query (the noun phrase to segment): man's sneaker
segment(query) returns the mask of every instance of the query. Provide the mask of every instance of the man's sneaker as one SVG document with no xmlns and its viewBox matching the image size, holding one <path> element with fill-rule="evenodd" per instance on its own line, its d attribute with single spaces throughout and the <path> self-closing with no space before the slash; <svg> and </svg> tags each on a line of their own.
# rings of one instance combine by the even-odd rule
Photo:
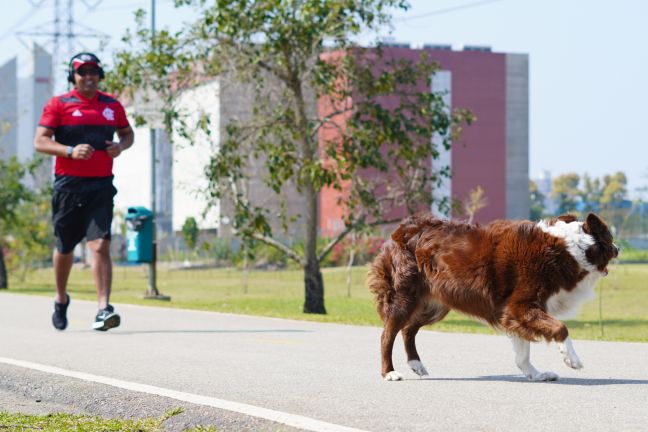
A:
<svg viewBox="0 0 648 432">
<path fill-rule="evenodd" d="M 94 322 L 92 328 L 99 331 L 106 331 L 109 329 L 117 327 L 120 325 L 120 317 L 114 310 L 113 306 L 109 305 L 106 308 L 99 310 L 97 314 Z"/>
<path fill-rule="evenodd" d="M 70 295 L 66 294 L 67 299 L 67 303 L 63 304 L 54 302 L 54 312 L 52 316 L 52 322 L 55 328 L 59 330 L 65 330 L 68 324 L 67 316 L 67 309 L 70 303 Z"/>
</svg>

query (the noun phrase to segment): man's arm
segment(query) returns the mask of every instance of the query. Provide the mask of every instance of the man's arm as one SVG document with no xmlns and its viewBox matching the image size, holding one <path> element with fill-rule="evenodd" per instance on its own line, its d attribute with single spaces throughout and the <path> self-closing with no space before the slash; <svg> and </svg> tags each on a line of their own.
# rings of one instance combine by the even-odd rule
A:
<svg viewBox="0 0 648 432">
<path fill-rule="evenodd" d="M 59 143 L 52 139 L 54 135 L 54 130 L 39 125 L 36 130 L 34 141 L 35 148 L 38 152 L 64 158 L 68 157 L 67 152 L 68 146 Z M 73 153 L 69 156 L 73 159 L 78 159 L 85 160 L 90 159 L 94 150 L 93 147 L 88 144 L 79 144 L 73 148 Z"/>
<path fill-rule="evenodd" d="M 110 141 L 106 141 L 107 148 L 106 150 L 111 157 L 114 158 L 118 157 L 121 153 L 123 151 L 129 148 L 133 145 L 134 139 L 134 133 L 131 127 L 129 126 L 123 128 L 117 129 L 117 133 L 119 138 L 119 142 L 117 143 Z"/>
</svg>

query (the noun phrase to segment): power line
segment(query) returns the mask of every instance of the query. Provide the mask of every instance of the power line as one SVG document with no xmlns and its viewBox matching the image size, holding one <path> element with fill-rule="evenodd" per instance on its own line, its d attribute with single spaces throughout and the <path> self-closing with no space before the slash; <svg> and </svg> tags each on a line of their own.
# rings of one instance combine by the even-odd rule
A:
<svg viewBox="0 0 648 432">
<path fill-rule="evenodd" d="M 458 6 L 442 9 L 437 10 L 417 15 L 394 19 L 395 22 L 404 22 L 439 15 L 466 9 L 482 6 L 493 3 L 503 1 L 501 0 L 485 0 L 476 2 Z"/>
</svg>

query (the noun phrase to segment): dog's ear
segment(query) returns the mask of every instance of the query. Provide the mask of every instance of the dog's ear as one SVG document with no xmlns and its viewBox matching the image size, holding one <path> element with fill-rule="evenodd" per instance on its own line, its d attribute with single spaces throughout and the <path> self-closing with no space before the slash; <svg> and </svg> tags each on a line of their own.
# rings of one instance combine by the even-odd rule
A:
<svg viewBox="0 0 648 432">
<path fill-rule="evenodd" d="M 583 231 L 589 234 L 598 233 L 602 232 L 608 229 L 605 224 L 597 215 L 593 213 L 589 213 L 583 226 Z"/>
<path fill-rule="evenodd" d="M 569 214 L 566 214 L 559 216 L 557 219 L 566 223 L 570 223 L 576 221 L 577 221 L 577 217 L 575 215 Z"/>
</svg>

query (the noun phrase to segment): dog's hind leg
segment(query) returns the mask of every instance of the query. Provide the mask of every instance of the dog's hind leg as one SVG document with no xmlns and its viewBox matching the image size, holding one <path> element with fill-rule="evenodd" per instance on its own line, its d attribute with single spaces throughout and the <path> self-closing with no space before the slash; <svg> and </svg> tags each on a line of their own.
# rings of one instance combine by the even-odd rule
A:
<svg viewBox="0 0 648 432">
<path fill-rule="evenodd" d="M 406 323 L 406 315 L 395 313 L 386 315 L 384 322 L 384 328 L 381 337 L 381 348 L 382 368 L 381 372 L 385 381 L 395 381 L 402 380 L 402 375 L 394 370 L 392 355 L 393 347 L 396 336 Z"/>
<path fill-rule="evenodd" d="M 433 324 L 443 319 L 449 311 L 447 307 L 437 304 L 429 305 L 424 312 L 416 314 L 407 324 L 402 330 L 402 334 L 406 352 L 409 367 L 418 375 L 425 378 L 429 375 L 421 360 L 416 348 L 415 338 L 420 328 L 425 325 Z"/>
<path fill-rule="evenodd" d="M 558 375 L 552 372 L 540 372 L 530 363 L 530 342 L 523 339 L 518 336 L 512 335 L 511 338 L 515 355 L 515 361 L 517 366 L 528 379 L 532 381 L 554 381 L 558 379 Z"/>
</svg>

